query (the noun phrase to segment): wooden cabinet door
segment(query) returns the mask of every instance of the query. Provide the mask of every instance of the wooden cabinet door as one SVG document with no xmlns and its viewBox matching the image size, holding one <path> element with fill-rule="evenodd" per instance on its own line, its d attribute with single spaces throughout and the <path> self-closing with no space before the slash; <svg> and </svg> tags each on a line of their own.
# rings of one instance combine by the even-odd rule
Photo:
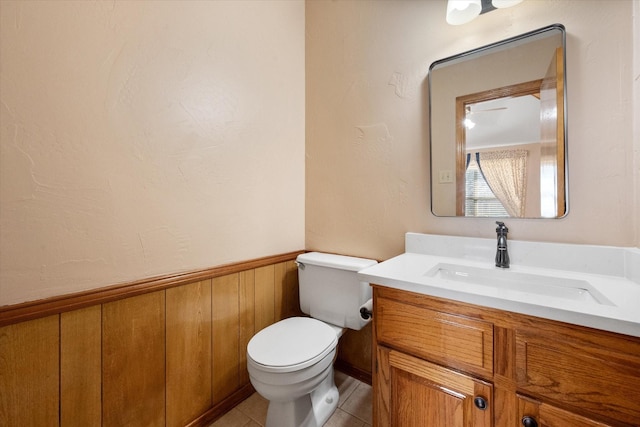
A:
<svg viewBox="0 0 640 427">
<path fill-rule="evenodd" d="M 403 427 L 492 427 L 493 388 L 491 384 L 485 382 L 425 361 L 394 350 L 381 349 L 378 353 L 378 369 L 384 375 L 377 375 L 376 386 L 380 395 L 377 401 L 375 422 L 378 427 L 386 426 Z M 473 402 L 478 399 L 478 406 Z"/>
</svg>

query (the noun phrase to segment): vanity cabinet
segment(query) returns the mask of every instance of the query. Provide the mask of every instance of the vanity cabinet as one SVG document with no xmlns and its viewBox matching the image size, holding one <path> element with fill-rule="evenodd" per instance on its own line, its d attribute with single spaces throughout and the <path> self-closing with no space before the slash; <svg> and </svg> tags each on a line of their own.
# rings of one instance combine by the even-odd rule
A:
<svg viewBox="0 0 640 427">
<path fill-rule="evenodd" d="M 374 363 L 373 376 L 374 398 L 374 426 L 481 427 L 507 427 L 640 426 L 640 338 L 616 334 L 520 314 L 472 305 L 374 285 Z"/>
</svg>

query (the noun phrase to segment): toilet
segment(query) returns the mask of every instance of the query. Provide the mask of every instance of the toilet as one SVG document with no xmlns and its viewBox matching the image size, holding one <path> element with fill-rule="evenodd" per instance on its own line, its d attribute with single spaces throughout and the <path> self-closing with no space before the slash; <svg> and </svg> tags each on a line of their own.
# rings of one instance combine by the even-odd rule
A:
<svg viewBox="0 0 640 427">
<path fill-rule="evenodd" d="M 311 317 L 295 317 L 284 319 L 261 330 L 249 341 L 247 348 L 247 367 L 252 385 L 260 395 L 269 401 L 266 427 L 321 427 L 336 409 L 339 396 L 334 380 L 333 363 L 336 357 L 337 343 L 345 328 L 359 330 L 369 322 L 360 317 L 360 307 L 372 297 L 369 283 L 358 280 L 357 271 L 377 263 L 373 260 L 314 252 L 302 254 L 297 257 L 300 303 L 302 311 Z"/>
</svg>

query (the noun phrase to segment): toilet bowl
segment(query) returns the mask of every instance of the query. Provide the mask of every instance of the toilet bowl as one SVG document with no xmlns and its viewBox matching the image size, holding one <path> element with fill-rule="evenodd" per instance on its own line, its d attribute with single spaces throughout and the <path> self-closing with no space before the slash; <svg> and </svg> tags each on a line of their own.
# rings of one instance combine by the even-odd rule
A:
<svg viewBox="0 0 640 427">
<path fill-rule="evenodd" d="M 247 348 L 247 367 L 251 383 L 258 393 L 269 401 L 266 427 L 322 427 L 337 407 L 339 395 L 334 380 L 333 364 L 337 354 L 337 344 L 345 328 L 360 329 L 370 321 L 360 318 L 359 307 L 372 297 L 369 283 L 360 282 L 357 278 L 357 271 L 376 263 L 376 261 L 330 254 L 308 253 L 297 257 L 299 277 L 301 310 L 312 317 L 293 317 L 279 321 L 258 332 L 249 342 Z"/>
<path fill-rule="evenodd" d="M 333 376 L 333 363 L 335 359 L 338 339 L 342 332 L 341 328 L 334 327 L 315 319 L 303 317 L 294 317 L 276 323 L 264 329 L 252 338 L 247 348 L 248 369 L 252 385 L 261 396 L 270 401 L 267 416 L 267 426 L 292 427 L 321 427 L 334 411 L 338 402 L 338 393 Z"/>
</svg>

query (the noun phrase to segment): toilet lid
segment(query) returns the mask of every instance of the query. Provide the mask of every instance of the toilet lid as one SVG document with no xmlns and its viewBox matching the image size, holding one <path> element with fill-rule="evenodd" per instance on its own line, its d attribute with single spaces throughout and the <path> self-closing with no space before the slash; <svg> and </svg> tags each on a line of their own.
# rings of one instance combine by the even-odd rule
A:
<svg viewBox="0 0 640 427">
<path fill-rule="evenodd" d="M 247 347 L 247 353 L 252 360 L 262 365 L 274 367 L 284 367 L 302 364 L 327 353 L 336 346 L 338 338 L 336 332 L 331 326 L 315 319 L 303 317 L 294 317 L 283 320 L 271 325 L 257 333 L 250 341 Z"/>
</svg>

